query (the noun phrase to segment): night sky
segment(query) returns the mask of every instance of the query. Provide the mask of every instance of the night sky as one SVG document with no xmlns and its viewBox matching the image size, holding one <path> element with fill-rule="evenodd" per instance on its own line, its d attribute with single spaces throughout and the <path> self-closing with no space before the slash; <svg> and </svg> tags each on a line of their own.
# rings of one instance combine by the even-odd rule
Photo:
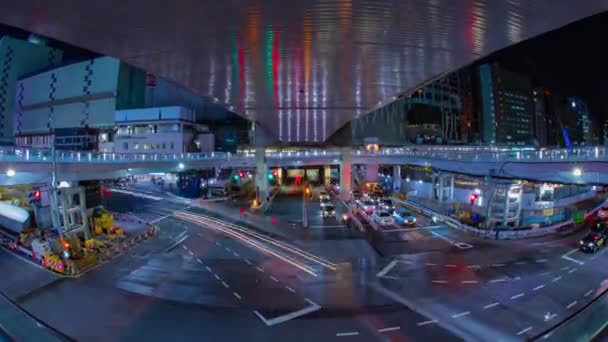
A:
<svg viewBox="0 0 608 342">
<path fill-rule="evenodd" d="M 497 52 L 487 57 L 483 61 L 496 61 L 508 69 L 529 75 L 534 87 L 543 86 L 555 93 L 567 96 L 578 96 L 586 100 L 594 124 L 603 126 L 603 121 L 608 118 L 608 102 L 605 98 L 608 94 L 608 56 L 605 52 L 605 34 L 608 30 L 608 11 L 604 13 L 591 17 Z"/>
</svg>

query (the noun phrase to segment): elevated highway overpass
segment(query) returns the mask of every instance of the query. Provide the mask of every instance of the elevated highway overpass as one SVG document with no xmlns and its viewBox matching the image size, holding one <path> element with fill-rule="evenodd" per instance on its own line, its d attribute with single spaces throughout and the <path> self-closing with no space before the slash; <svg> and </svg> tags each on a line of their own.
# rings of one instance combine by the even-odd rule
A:
<svg viewBox="0 0 608 342">
<path fill-rule="evenodd" d="M 598 184 L 608 184 L 608 149 L 601 147 L 589 147 L 571 150 L 559 149 L 539 150 L 480 147 L 430 146 L 418 147 L 386 148 L 376 152 L 361 150 L 310 150 L 295 152 L 270 152 L 266 154 L 267 167 L 285 167 L 327 165 L 340 165 L 344 153 L 351 153 L 351 164 L 411 165 L 426 166 L 439 170 L 478 176 L 488 176 L 504 178 L 516 178 L 563 183 Z M 251 153 L 232 154 L 226 153 L 144 154 L 124 154 L 68 151 L 58 151 L 56 156 L 58 179 L 69 181 L 79 180 L 110 179 L 129 175 L 156 172 L 177 172 L 191 169 L 256 167 L 255 155 Z M 0 176 L 0 185 L 39 183 L 49 182 L 52 169 L 52 157 L 49 151 L 24 149 L 1 149 L 0 154 L 0 162 L 2 169 Z"/>
</svg>

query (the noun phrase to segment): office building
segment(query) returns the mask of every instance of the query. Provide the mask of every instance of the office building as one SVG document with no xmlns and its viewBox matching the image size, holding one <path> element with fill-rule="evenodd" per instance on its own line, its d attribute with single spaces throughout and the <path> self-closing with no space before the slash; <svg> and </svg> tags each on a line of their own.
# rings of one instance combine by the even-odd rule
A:
<svg viewBox="0 0 608 342">
<path fill-rule="evenodd" d="M 16 145 L 26 147 L 51 147 L 51 124 L 56 134 L 56 145 L 58 149 L 114 151 L 113 139 L 117 124 L 123 126 L 124 120 L 115 121 L 124 110 L 147 109 L 158 114 L 155 120 L 164 121 L 162 113 L 170 113 L 165 107 L 180 107 L 179 113 L 187 112 L 192 123 L 206 123 L 211 127 L 223 131 L 213 145 L 224 151 L 235 151 L 239 143 L 244 143 L 242 131 L 248 130 L 247 119 L 231 120 L 236 115 L 181 86 L 109 57 L 101 57 L 56 68 L 21 79 L 18 83 L 18 91 L 17 96 L 20 100 L 14 107 L 15 118 L 14 127 Z M 231 128 L 229 135 L 222 123 L 227 121 Z M 146 116 L 142 120 L 153 121 L 152 117 Z M 169 114 L 167 118 L 176 119 Z"/>
<path fill-rule="evenodd" d="M 578 97 L 571 97 L 567 99 L 567 106 L 570 106 L 571 111 L 573 111 L 576 115 L 578 126 L 579 133 L 582 135 L 581 142 L 585 144 L 589 144 L 593 139 L 593 133 L 591 127 L 591 122 L 589 110 L 587 105 L 585 101 Z"/>
<path fill-rule="evenodd" d="M 116 133 L 115 131 L 113 142 L 102 142 L 99 150 L 106 151 L 111 150 L 118 153 L 173 153 L 196 152 L 214 152 L 214 137 L 204 125 L 197 124 L 194 120 L 194 111 L 184 107 L 174 106 L 170 107 L 118 110 L 115 115 Z"/>
<path fill-rule="evenodd" d="M 6 36 L 0 39 L 0 145 L 13 144 L 13 109 L 15 104 L 15 100 L 19 101 L 21 99 L 15 96 L 15 91 L 18 79 L 32 73 L 40 71 L 51 66 L 57 65 L 61 62 L 63 53 L 59 50 L 46 46 L 43 41 L 37 41 L 37 43 L 17 39 Z"/>
<path fill-rule="evenodd" d="M 500 145 L 521 146 L 532 144 L 534 135 L 533 123 L 534 119 L 531 83 L 525 76 L 505 69 L 494 63 L 479 66 L 478 74 L 479 78 L 480 114 L 479 122 L 483 143 Z"/>
</svg>

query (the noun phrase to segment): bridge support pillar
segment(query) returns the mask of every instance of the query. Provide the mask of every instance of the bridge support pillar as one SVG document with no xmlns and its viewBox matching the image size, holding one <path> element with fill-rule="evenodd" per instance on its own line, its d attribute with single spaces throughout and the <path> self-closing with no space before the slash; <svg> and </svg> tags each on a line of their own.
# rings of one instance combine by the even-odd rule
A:
<svg viewBox="0 0 608 342">
<path fill-rule="evenodd" d="M 266 161 L 265 151 L 265 147 L 257 147 L 255 151 L 256 165 L 255 183 L 256 185 L 256 196 L 259 202 L 263 203 L 267 201 L 269 197 L 268 169 Z"/>
<path fill-rule="evenodd" d="M 352 175 L 351 148 L 344 148 L 341 150 L 340 173 L 340 198 L 344 200 L 351 200 Z"/>
<path fill-rule="evenodd" d="M 435 198 L 440 202 L 448 201 L 452 201 L 454 196 L 454 181 L 455 177 L 453 174 L 443 173 L 440 172 L 434 175 L 434 181 L 433 185 L 435 192 Z"/>
<path fill-rule="evenodd" d="M 379 178 L 379 165 L 377 164 L 367 164 L 365 167 L 366 172 L 365 179 L 366 182 L 378 182 Z"/>
<path fill-rule="evenodd" d="M 394 165 L 393 168 L 392 183 L 393 181 L 393 190 L 395 193 L 399 193 L 401 189 L 402 178 L 401 177 L 401 166 L 399 165 Z"/>
</svg>

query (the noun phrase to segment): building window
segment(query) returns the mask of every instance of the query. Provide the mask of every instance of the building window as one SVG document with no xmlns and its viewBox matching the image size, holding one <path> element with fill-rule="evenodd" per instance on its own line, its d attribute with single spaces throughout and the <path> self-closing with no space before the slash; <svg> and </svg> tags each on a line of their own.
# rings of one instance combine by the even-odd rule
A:
<svg viewBox="0 0 608 342">
<path fill-rule="evenodd" d="M 123 148 L 124 150 L 128 150 L 128 142 L 124 142 L 123 144 Z"/>
<path fill-rule="evenodd" d="M 143 147 L 144 150 L 148 150 L 150 148 L 149 144 L 144 144 Z"/>
<path fill-rule="evenodd" d="M 133 148 L 137 150 L 138 148 L 139 150 L 139 143 L 136 142 L 136 144 L 135 142 Z"/>
<path fill-rule="evenodd" d="M 170 144 L 170 149 L 173 150 L 174 148 L 174 144 L 172 141 Z"/>
<path fill-rule="evenodd" d="M 164 141 L 162 144 L 162 149 L 165 150 L 166 148 L 166 144 Z"/>
</svg>

